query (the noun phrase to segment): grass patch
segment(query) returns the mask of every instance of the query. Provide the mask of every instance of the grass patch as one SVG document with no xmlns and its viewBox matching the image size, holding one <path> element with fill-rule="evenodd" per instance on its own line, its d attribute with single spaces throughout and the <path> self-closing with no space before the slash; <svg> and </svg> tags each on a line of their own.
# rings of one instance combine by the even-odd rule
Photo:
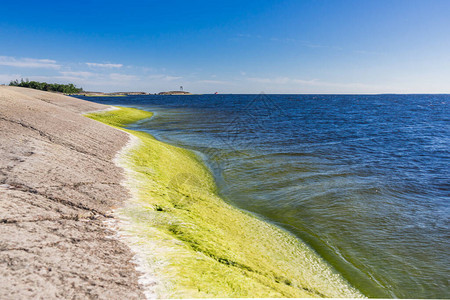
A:
<svg viewBox="0 0 450 300">
<path fill-rule="evenodd" d="M 125 222 L 121 229 L 126 232 L 133 244 L 145 258 L 152 272 L 162 279 L 156 290 L 160 297 L 182 298 L 215 297 L 362 297 L 305 244 L 286 232 L 224 202 L 217 194 L 217 189 L 212 174 L 193 152 L 158 141 L 147 133 L 123 129 L 138 138 L 140 144 L 122 154 L 120 163 L 127 171 L 127 183 L 133 194 L 133 199 L 120 210 L 119 215 Z M 91 114 L 88 117 L 119 128 L 151 116 L 151 113 L 131 108 L 120 108 L 116 110 Z"/>
</svg>

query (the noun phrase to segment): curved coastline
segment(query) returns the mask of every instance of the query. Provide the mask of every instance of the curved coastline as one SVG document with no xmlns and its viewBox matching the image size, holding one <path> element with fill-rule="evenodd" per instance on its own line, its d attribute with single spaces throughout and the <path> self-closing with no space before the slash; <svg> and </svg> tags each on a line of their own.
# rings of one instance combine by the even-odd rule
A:
<svg viewBox="0 0 450 300">
<path fill-rule="evenodd" d="M 199 157 L 190 151 L 161 142 L 147 133 L 125 129 L 126 125 L 151 116 L 150 112 L 129 108 L 121 108 L 112 111 L 92 113 L 86 116 L 128 132 L 133 138 L 133 143 L 121 152 L 116 163 L 126 170 L 126 185 L 131 191 L 133 199 L 117 210 L 116 214 L 120 220 L 118 227 L 122 236 L 136 253 L 143 272 L 155 280 L 147 286 L 147 296 L 153 295 L 166 298 L 231 297 L 364 297 L 353 288 L 322 259 L 305 244 L 285 231 L 227 203 L 218 196 L 214 178 Z"/>
</svg>

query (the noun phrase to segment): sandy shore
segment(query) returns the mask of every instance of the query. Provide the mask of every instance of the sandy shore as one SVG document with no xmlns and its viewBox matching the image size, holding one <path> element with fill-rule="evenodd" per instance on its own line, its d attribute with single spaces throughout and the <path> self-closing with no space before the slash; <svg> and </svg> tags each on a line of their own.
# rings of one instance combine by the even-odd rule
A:
<svg viewBox="0 0 450 300">
<path fill-rule="evenodd" d="M 123 179 L 123 171 L 114 164 L 113 160 L 117 152 L 127 143 L 129 138 L 126 133 L 82 116 L 83 112 L 106 109 L 106 106 L 55 94 L 22 88 L 0 86 L 0 299 L 57 298 L 79 298 L 126 299 L 145 298 L 138 283 L 139 275 L 130 261 L 133 255 L 127 246 L 111 237 L 114 233 L 107 229 L 104 221 L 112 218 L 109 212 L 130 196 L 120 184 Z"/>
</svg>

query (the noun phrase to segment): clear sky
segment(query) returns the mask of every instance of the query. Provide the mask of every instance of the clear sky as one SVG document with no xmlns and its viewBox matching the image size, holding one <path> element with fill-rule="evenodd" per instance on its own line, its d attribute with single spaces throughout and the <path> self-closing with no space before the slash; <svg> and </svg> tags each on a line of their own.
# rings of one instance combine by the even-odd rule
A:
<svg viewBox="0 0 450 300">
<path fill-rule="evenodd" d="M 71 82 L 87 90 L 100 91 L 136 91 L 157 92 L 177 89 L 181 86 L 194 93 L 335 93 L 450 93 L 450 0 L 315 0 L 286 0 L 170 1 L 115 1 L 80 0 L 76 1 L 23 1 L 2 1 L 0 5 L 0 83 L 23 77 L 32 80 L 66 83 Z"/>
</svg>

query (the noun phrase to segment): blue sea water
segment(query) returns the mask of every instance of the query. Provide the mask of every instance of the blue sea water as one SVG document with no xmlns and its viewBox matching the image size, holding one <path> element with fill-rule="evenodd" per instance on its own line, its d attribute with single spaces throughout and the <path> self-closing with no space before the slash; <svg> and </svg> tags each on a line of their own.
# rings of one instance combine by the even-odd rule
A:
<svg viewBox="0 0 450 300">
<path fill-rule="evenodd" d="M 215 174 L 221 195 L 230 203 L 288 230 L 309 245 L 367 297 L 448 298 L 450 294 L 450 241 L 449 237 L 450 191 L 449 167 L 450 157 L 450 95 L 243 95 L 141 96 L 88 98 L 84 99 L 101 103 L 134 107 L 156 112 L 151 120 L 138 123 L 132 128 L 146 131 L 163 141 L 197 151 Z"/>
</svg>

